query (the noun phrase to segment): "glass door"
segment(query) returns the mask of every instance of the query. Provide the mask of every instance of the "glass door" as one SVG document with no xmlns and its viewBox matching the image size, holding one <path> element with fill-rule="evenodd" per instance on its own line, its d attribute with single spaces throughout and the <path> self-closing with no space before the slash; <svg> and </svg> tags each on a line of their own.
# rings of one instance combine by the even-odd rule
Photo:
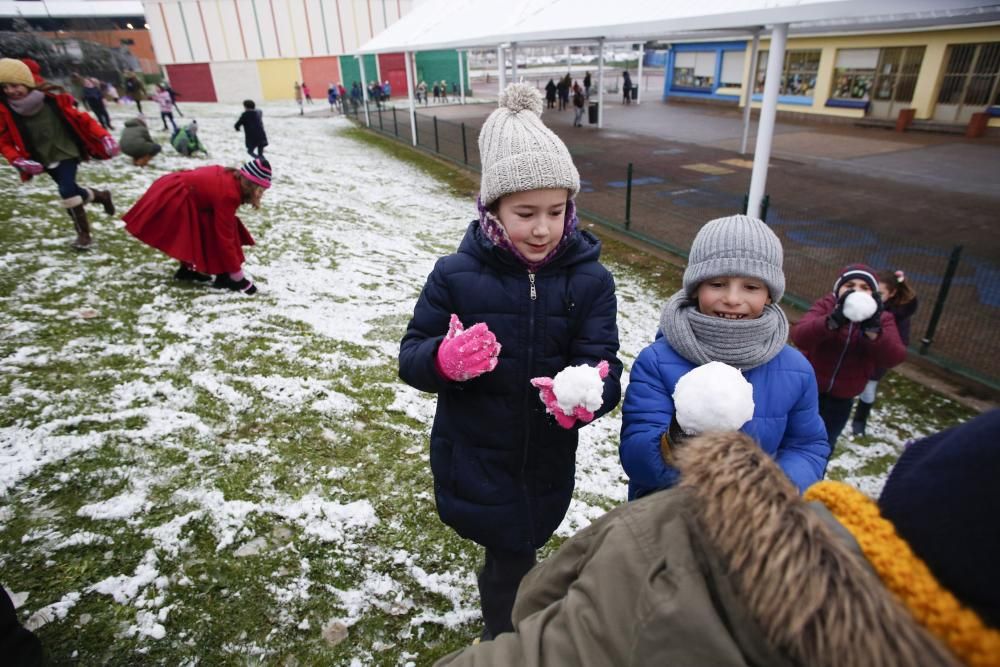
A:
<svg viewBox="0 0 1000 667">
<path fill-rule="evenodd" d="M 926 47 L 919 47 L 898 47 L 881 49 L 871 96 L 870 116 L 893 120 L 897 117 L 900 110 L 910 107 Z"/>
<path fill-rule="evenodd" d="M 998 102 L 998 85 L 1000 85 L 1000 42 L 989 43 L 954 45 L 949 47 L 946 66 L 933 116 L 934 120 L 948 123 L 967 124 L 973 113 L 984 111 L 987 107 Z"/>
</svg>

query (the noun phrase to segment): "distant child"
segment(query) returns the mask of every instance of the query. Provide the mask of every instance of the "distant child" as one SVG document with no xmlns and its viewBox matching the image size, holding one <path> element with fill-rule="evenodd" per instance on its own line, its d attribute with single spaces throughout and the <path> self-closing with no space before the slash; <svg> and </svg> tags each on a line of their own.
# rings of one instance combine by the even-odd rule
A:
<svg viewBox="0 0 1000 667">
<path fill-rule="evenodd" d="M 302 86 L 298 82 L 294 82 L 294 97 L 297 104 L 300 110 L 300 115 L 304 115 L 303 102 L 303 90 Z"/>
<path fill-rule="evenodd" d="M 331 113 L 335 111 L 337 104 L 339 92 L 337 85 L 331 82 L 328 88 L 328 101 L 330 108 Z"/>
<path fill-rule="evenodd" d="M 168 119 L 175 133 L 178 129 L 173 116 L 173 101 L 168 91 L 162 85 L 157 85 L 157 91 L 152 95 L 152 99 L 156 102 L 159 108 L 164 131 L 168 130 L 167 123 Z"/>
<path fill-rule="evenodd" d="M 878 273 L 878 291 L 885 308 L 894 318 L 903 346 L 909 346 L 910 337 L 911 319 L 917 308 L 917 296 L 901 270 L 895 271 L 882 271 Z M 864 436 L 868 418 L 875 400 L 878 383 L 887 372 L 886 368 L 877 368 L 869 380 L 857 403 L 852 424 L 852 431 L 854 436 Z"/>
<path fill-rule="evenodd" d="M 133 163 L 137 166 L 145 166 L 156 155 L 162 150 L 161 145 L 153 141 L 146 125 L 145 117 L 140 115 L 125 122 L 125 126 L 120 137 L 120 144 L 122 152 L 133 159 Z"/>
<path fill-rule="evenodd" d="M 87 250 L 92 246 L 91 228 L 84 205 L 92 202 L 101 204 L 106 214 L 113 215 L 115 210 L 110 191 L 80 187 L 76 180 L 79 163 L 91 159 L 106 160 L 118 154 L 120 150 L 114 138 L 87 113 L 75 108 L 72 96 L 58 88 L 36 80 L 28 66 L 20 60 L 2 58 L 0 64 L 0 152 L 18 172 L 23 182 L 45 172 L 57 183 L 62 207 L 73 221 L 76 232 L 73 248 Z"/>
<path fill-rule="evenodd" d="M 822 478 L 831 451 L 818 410 L 816 385 L 812 369 L 801 353 L 786 344 L 790 324 L 778 304 L 784 292 L 783 249 L 775 233 L 762 221 L 741 214 L 706 222 L 693 241 L 681 289 L 667 301 L 660 318 L 658 337 L 641 352 L 633 365 L 623 406 L 620 457 L 629 481 L 630 501 L 678 483 L 678 471 L 666 462 L 662 443 L 675 418 L 674 389 L 679 379 L 693 369 L 709 362 L 721 362 L 741 370 L 753 389 L 753 417 L 740 430 L 753 438 L 801 491 Z"/>
<path fill-rule="evenodd" d="M 833 447 L 847 422 L 855 399 L 878 368 L 889 369 L 905 361 L 906 349 L 900 338 L 893 315 L 883 307 L 874 270 L 863 264 L 852 264 L 842 269 L 834 284 L 833 291 L 817 301 L 792 329 L 791 338 L 813 366 L 818 385 L 820 414 L 826 426 L 829 445 Z M 844 310 L 847 297 L 855 291 L 865 293 L 875 298 L 876 310 L 866 319 L 860 322 L 850 321 Z"/>
<path fill-rule="evenodd" d="M 478 576 L 485 640 L 511 630 L 511 608 L 520 580 L 536 561 L 535 551 L 546 543 L 564 517 L 573 493 L 578 429 L 614 408 L 620 397 L 620 370 L 614 278 L 598 261 L 602 244 L 589 232 L 578 229 L 573 197 L 579 192 L 580 178 L 565 144 L 541 122 L 542 99 L 531 85 L 511 84 L 500 98 L 500 106 L 486 119 L 478 139 L 483 168 L 477 218 L 470 224 L 456 253 L 439 259 L 425 284 L 399 349 L 400 378 L 419 390 L 438 393 L 437 408 L 431 435 L 430 456 L 438 516 L 462 536 L 485 547 L 485 562 Z M 600 405 L 589 411 L 579 403 L 568 413 L 558 405 L 556 389 L 536 389 L 565 368 L 582 365 L 602 369 Z"/>
<path fill-rule="evenodd" d="M 234 127 L 238 131 L 242 128 L 245 134 L 245 143 L 249 154 L 253 157 L 262 157 L 268 142 L 262 121 L 262 111 L 256 109 L 254 101 L 248 99 L 243 101 L 244 110 Z"/>
<path fill-rule="evenodd" d="M 198 125 L 196 120 L 192 120 L 188 125 L 183 128 L 176 130 L 171 137 L 171 144 L 178 153 L 184 156 L 190 157 L 196 152 L 201 151 L 207 154 L 207 149 L 198 137 Z"/>
<path fill-rule="evenodd" d="M 314 103 L 311 96 L 311 90 L 307 84 L 304 81 L 302 84 L 302 95 L 304 96 L 305 100 L 309 105 Z"/>
<path fill-rule="evenodd" d="M 158 178 L 123 217 L 127 231 L 144 243 L 181 262 L 173 277 L 178 281 L 207 282 L 216 274 L 212 286 L 251 295 L 257 292 L 256 286 L 243 272 L 244 255 L 242 246 L 254 245 L 254 240 L 235 212 L 245 203 L 259 209 L 262 196 L 271 183 L 271 167 L 265 158 L 255 158 L 238 170 L 219 166 L 207 166 L 196 169 L 173 172 Z"/>
</svg>

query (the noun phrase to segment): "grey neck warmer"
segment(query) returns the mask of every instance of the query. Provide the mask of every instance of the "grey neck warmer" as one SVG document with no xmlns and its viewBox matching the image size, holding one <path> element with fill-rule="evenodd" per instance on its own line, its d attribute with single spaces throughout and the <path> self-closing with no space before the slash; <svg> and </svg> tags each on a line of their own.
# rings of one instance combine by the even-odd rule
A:
<svg viewBox="0 0 1000 667">
<path fill-rule="evenodd" d="M 681 289 L 668 300 L 661 313 L 660 328 L 665 338 L 680 355 L 693 363 L 700 365 L 713 361 L 719 361 L 743 370 L 748 370 L 767 363 L 779 353 L 787 341 L 789 330 L 789 323 L 783 311 L 774 304 L 766 305 L 759 319 L 731 320 L 705 315 L 698 311 L 696 302 Z"/>
<path fill-rule="evenodd" d="M 20 115 L 25 116 L 33 116 L 39 112 L 45 99 L 44 93 L 38 90 L 33 90 L 20 100 L 7 99 L 7 101 L 11 108 Z"/>
</svg>

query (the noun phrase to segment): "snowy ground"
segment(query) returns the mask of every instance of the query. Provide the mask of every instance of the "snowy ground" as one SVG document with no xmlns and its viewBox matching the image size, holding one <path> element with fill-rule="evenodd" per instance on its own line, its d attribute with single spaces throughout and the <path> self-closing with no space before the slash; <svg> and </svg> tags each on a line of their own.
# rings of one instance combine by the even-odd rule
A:
<svg viewBox="0 0 1000 667">
<path fill-rule="evenodd" d="M 420 169 L 342 134 L 352 125 L 343 119 L 300 118 L 293 104 L 264 107 L 275 181 L 261 211 L 240 213 L 259 243 L 249 250 L 247 268 L 262 289 L 255 298 L 172 282 L 173 261 L 133 240 L 117 221 L 91 210 L 98 248 L 84 255 L 67 248 L 73 226 L 55 204 L 55 186 L 44 177 L 22 187 L 6 165 L 0 173 L 0 417 L 0 569 L 6 586 L 57 662 L 209 664 L 252 661 L 365 665 L 425 664 L 479 634 L 474 574 L 480 554 L 441 525 L 434 511 L 426 449 L 435 400 L 404 385 L 396 377 L 397 345 L 419 290 L 437 257 L 454 249 L 474 209 L 472 203 Z M 890 462 L 907 438 L 934 430 L 964 416 L 954 404 L 893 378 L 885 390 L 896 399 L 874 418 L 873 438 L 844 443 L 829 471 L 876 494 Z M 193 160 L 178 157 L 169 147 L 142 171 L 125 158 L 82 166 L 80 183 L 111 186 L 121 213 L 162 173 L 215 162 L 235 166 L 244 160 L 242 135 L 231 128 L 241 109 L 225 105 L 181 105 L 197 121 L 212 157 Z M 626 482 L 617 459 L 618 411 L 582 430 L 576 497 L 558 534 L 566 537 L 625 498 Z M 676 286 L 619 261 L 607 256 L 618 283 L 622 355 L 627 367 L 653 335 L 663 297 Z"/>
</svg>

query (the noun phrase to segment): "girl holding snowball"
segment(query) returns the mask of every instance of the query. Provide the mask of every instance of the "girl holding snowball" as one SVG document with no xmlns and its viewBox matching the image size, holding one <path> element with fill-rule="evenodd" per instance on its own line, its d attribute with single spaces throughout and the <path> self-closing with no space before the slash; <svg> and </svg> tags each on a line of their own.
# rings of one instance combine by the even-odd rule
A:
<svg viewBox="0 0 1000 667">
<path fill-rule="evenodd" d="M 875 270 L 863 264 L 853 264 L 844 268 L 836 279 L 833 291 L 816 301 L 792 330 L 792 341 L 802 350 L 814 368 L 819 390 L 819 407 L 827 432 L 830 448 L 834 446 L 850 415 L 854 400 L 863 390 L 877 368 L 889 369 L 905 361 L 906 349 L 900 337 L 893 314 L 885 309 L 880 295 Z"/>
<path fill-rule="evenodd" d="M 620 457 L 629 479 L 629 500 L 675 485 L 679 474 L 670 463 L 670 436 L 710 430 L 740 429 L 755 440 L 776 462 L 801 492 L 823 477 L 830 450 L 817 405 L 817 389 L 812 369 L 801 353 L 786 344 L 790 324 L 778 304 L 785 290 L 781 241 L 763 221 L 740 214 L 710 221 L 701 228 L 692 245 L 682 287 L 663 307 L 657 339 L 640 353 L 632 367 L 623 408 Z M 721 362 L 743 373 L 733 381 L 724 374 L 706 373 L 705 383 L 692 388 L 700 398 L 682 401 L 681 379 L 693 370 L 692 377 L 719 365 L 710 362 Z M 753 399 L 736 406 L 741 382 Z M 743 414 L 732 420 L 732 409 Z"/>
<path fill-rule="evenodd" d="M 616 355 L 619 348 L 614 280 L 598 260 L 602 245 L 591 233 L 578 229 L 573 197 L 579 192 L 579 175 L 564 143 L 541 122 L 542 97 L 531 85 L 511 84 L 483 126 L 478 140 L 483 169 L 477 219 L 471 222 L 456 253 L 438 260 L 420 295 L 399 351 L 400 377 L 414 388 L 438 394 L 437 409 L 431 433 L 430 457 L 438 516 L 462 536 L 485 547 L 485 563 L 477 576 L 487 639 L 512 630 L 511 610 L 519 582 L 536 561 L 535 551 L 545 544 L 565 516 L 573 492 L 578 429 L 613 409 L 619 401 L 622 365 Z"/>
</svg>

